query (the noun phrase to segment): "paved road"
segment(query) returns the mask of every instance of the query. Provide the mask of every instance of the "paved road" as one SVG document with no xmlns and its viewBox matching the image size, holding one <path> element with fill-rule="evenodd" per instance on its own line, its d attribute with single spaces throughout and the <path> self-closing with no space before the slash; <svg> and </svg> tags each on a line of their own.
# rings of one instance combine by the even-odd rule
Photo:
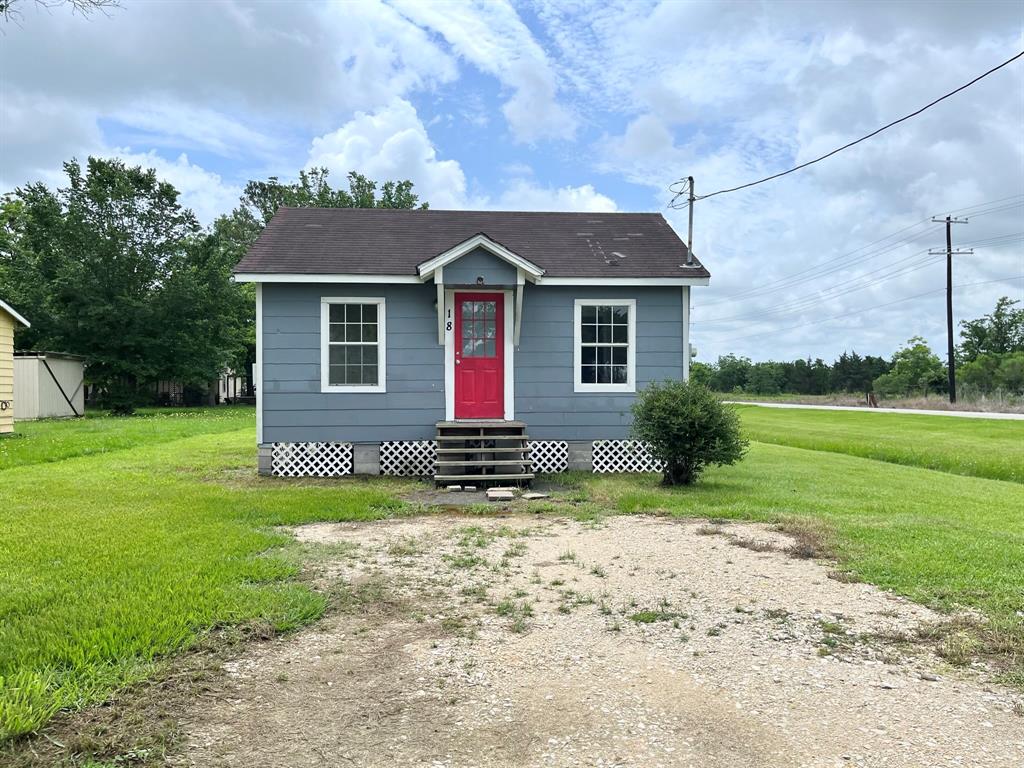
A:
<svg viewBox="0 0 1024 768">
<path fill-rule="evenodd" d="M 849 406 L 815 405 L 810 404 L 766 402 L 732 401 L 723 402 L 733 404 L 785 409 L 802 409 L 840 411 L 855 411 L 875 413 L 894 413 L 951 416 L 967 418 L 977 418 L 1011 420 L 1024 420 L 1024 414 L 1016 413 L 982 412 L 969 411 L 935 410 L 899 408 L 873 408 Z"/>
</svg>

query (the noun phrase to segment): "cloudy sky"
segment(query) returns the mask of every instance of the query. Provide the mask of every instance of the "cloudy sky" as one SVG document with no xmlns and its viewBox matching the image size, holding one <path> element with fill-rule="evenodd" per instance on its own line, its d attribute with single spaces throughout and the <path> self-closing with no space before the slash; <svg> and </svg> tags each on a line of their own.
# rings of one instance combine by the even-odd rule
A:
<svg viewBox="0 0 1024 768">
<path fill-rule="evenodd" d="M 685 238 L 686 211 L 666 210 L 669 183 L 692 173 L 699 194 L 749 181 L 822 154 L 929 102 L 1024 49 L 1024 5 L 1018 2 L 757 3 L 597 2 L 430 3 L 406 0 L 335 3 L 122 0 L 122 9 L 88 19 L 23 1 L 23 17 L 0 32 L 0 191 L 37 179 L 58 184 L 61 161 L 96 153 L 158 168 L 205 223 L 233 207 L 247 178 L 293 177 L 301 167 L 324 165 L 339 178 L 352 169 L 376 179 L 409 178 L 432 207 L 663 212 Z M 820 356 L 830 360 L 845 348 L 889 356 L 900 341 L 918 333 L 944 349 L 944 267 L 927 249 L 944 246 L 944 233 L 927 219 L 953 212 L 971 219 L 953 231 L 957 245 L 975 244 L 975 254 L 956 259 L 956 317 L 984 315 L 1002 294 L 1022 299 L 1024 270 L 1024 63 L 1022 59 L 911 121 L 805 171 L 755 188 L 703 201 L 696 206 L 695 251 L 713 271 L 712 287 L 694 290 L 694 340 L 704 361 L 730 351 L 760 359 Z"/>
</svg>

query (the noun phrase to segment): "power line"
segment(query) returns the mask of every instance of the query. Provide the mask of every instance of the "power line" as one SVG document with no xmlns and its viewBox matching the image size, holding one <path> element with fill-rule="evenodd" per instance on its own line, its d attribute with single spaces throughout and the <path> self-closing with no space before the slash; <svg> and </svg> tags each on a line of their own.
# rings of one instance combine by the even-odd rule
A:
<svg viewBox="0 0 1024 768">
<path fill-rule="evenodd" d="M 945 288 L 937 289 L 906 297 L 882 304 L 869 307 L 853 312 L 849 312 L 815 320 L 785 328 L 772 330 L 755 334 L 716 340 L 712 342 L 718 345 L 776 334 L 791 330 L 795 330 L 833 320 L 851 317 L 861 313 L 883 308 L 915 299 L 944 292 Z M 961 289 L 1003 282 L 1024 281 L 1024 276 L 1006 276 L 1004 277 L 971 283 L 954 285 L 953 289 Z"/>
<path fill-rule="evenodd" d="M 931 229 L 897 239 L 873 252 L 861 253 L 872 246 L 883 243 L 920 226 L 930 223 L 931 218 L 925 218 L 856 249 L 828 259 L 816 265 L 768 282 L 701 305 L 705 308 L 732 301 L 749 295 L 769 293 L 790 288 L 796 285 L 847 269 L 848 260 L 855 257 L 863 261 L 892 251 L 899 247 L 931 235 Z M 1024 205 L 1024 193 L 984 202 L 951 211 L 950 213 L 970 218 Z M 840 266 L 823 271 L 818 274 L 809 274 L 841 262 Z M 998 205 L 1010 200 L 1017 200 L 1018 202 L 1005 206 Z M 996 206 L 989 209 L 985 206 Z"/>
<path fill-rule="evenodd" d="M 833 292 L 839 288 L 845 288 L 843 283 L 826 290 L 830 292 L 806 297 L 761 313 L 750 314 L 690 321 L 695 325 L 707 325 L 715 323 L 733 323 L 743 320 L 764 320 L 772 316 L 793 314 L 806 311 L 816 306 L 895 278 L 926 268 L 942 261 L 945 254 L 929 254 L 925 251 L 919 251 L 906 258 L 895 262 L 875 272 L 881 272 L 906 261 L 925 255 L 923 260 L 884 273 L 860 285 L 854 285 L 838 292 Z M 1024 231 L 966 243 L 964 247 L 996 248 L 1014 244 L 1024 240 Z M 874 273 L 869 273 L 846 283 L 854 283 Z"/>
<path fill-rule="evenodd" d="M 676 203 L 684 192 L 670 188 L 675 194 L 668 207 L 681 208 L 691 205 L 691 200 L 700 201 L 722 194 L 730 193 L 761 184 L 781 177 L 802 169 L 819 162 L 877 135 L 882 132 L 922 113 L 930 108 L 973 85 L 1024 55 L 1024 50 L 952 91 L 945 94 L 913 112 L 906 115 L 883 126 L 870 133 L 816 158 L 779 173 L 734 187 L 720 190 L 700 196 L 692 196 L 684 203 Z"/>
<path fill-rule="evenodd" d="M 881 268 L 833 285 L 816 294 L 808 295 L 780 305 L 761 313 L 710 318 L 705 320 L 692 320 L 691 323 L 703 325 L 749 319 L 759 319 L 773 315 L 801 312 L 819 304 L 827 302 L 848 294 L 871 287 L 883 281 L 906 275 L 932 265 L 942 260 L 944 254 L 931 254 L 926 250 L 921 250 L 888 264 Z M 964 247 L 994 248 L 1013 244 L 1023 239 L 1024 231 L 964 243 Z M 925 255 L 924 259 L 892 271 L 892 268 L 919 257 Z M 872 274 L 878 276 L 871 279 Z M 863 281 L 859 286 L 855 284 Z"/>
</svg>

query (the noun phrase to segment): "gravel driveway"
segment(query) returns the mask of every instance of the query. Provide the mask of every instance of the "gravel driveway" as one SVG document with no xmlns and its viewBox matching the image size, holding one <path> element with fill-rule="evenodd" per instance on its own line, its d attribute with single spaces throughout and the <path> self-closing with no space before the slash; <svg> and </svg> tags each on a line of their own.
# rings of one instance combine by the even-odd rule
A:
<svg viewBox="0 0 1024 768">
<path fill-rule="evenodd" d="M 598 523 L 512 515 L 500 518 L 434 517 L 360 524 L 318 524 L 295 529 L 295 535 L 318 552 L 318 578 L 325 589 L 339 590 L 344 608 L 309 630 L 260 647 L 228 665 L 228 682 L 217 696 L 198 702 L 186 718 L 186 748 L 176 764 L 202 766 L 685 766 L 742 768 L 762 766 L 1024 766 L 1024 706 L 1019 695 L 986 681 L 984 672 L 952 670 L 921 646 L 892 640 L 940 618 L 921 607 L 868 586 L 828 578 L 828 565 L 785 555 L 788 538 L 761 526 L 719 526 L 649 517 L 612 517 Z"/>
</svg>

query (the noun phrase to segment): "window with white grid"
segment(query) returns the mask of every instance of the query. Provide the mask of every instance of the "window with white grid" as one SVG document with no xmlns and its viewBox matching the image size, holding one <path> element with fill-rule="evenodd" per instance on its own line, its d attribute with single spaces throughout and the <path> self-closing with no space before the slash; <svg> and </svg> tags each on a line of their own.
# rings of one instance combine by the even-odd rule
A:
<svg viewBox="0 0 1024 768">
<path fill-rule="evenodd" d="M 321 299 L 321 366 L 322 390 L 326 392 L 385 392 L 385 300 L 381 298 L 325 298 Z"/>
<path fill-rule="evenodd" d="M 635 392 L 635 318 L 636 304 L 634 299 L 599 300 L 577 299 L 575 303 L 574 322 L 574 392 Z"/>
</svg>

